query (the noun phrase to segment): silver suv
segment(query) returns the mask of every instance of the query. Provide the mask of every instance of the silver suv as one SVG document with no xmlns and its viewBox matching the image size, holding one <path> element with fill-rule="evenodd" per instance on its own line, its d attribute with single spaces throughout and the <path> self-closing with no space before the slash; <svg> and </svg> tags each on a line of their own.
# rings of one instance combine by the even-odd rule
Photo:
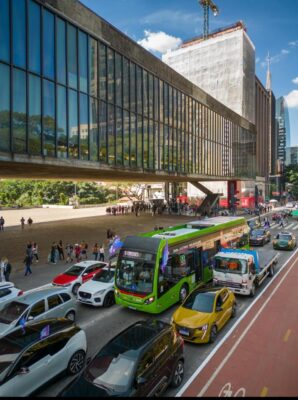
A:
<svg viewBox="0 0 298 400">
<path fill-rule="evenodd" d="M 30 323 L 50 318 L 54 318 L 65 317 L 73 321 L 75 320 L 76 312 L 76 300 L 66 289 L 50 287 L 52 288 L 36 290 L 29 292 L 8 303 L 0 312 L 0 337 L 11 332 L 16 326 L 25 326 Z"/>
</svg>

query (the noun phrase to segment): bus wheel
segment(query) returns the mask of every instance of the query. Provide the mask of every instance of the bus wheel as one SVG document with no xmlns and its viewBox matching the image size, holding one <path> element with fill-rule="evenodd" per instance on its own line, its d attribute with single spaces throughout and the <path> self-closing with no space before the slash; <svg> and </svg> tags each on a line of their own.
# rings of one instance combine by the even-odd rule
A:
<svg viewBox="0 0 298 400">
<path fill-rule="evenodd" d="M 181 304 L 186 298 L 188 294 L 189 288 L 188 290 L 188 286 L 187 284 L 183 284 L 180 290 L 179 295 L 179 300 Z"/>
<path fill-rule="evenodd" d="M 250 294 L 250 297 L 254 297 L 255 295 L 256 287 L 254 283 L 253 282 Z"/>
</svg>

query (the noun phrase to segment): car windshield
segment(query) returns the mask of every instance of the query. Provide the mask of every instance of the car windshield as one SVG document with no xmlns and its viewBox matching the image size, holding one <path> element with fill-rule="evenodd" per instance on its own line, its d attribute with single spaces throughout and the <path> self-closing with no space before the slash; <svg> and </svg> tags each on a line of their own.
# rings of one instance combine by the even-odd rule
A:
<svg viewBox="0 0 298 400">
<path fill-rule="evenodd" d="M 291 235 L 287 234 L 279 234 L 278 240 L 279 238 L 279 240 L 290 241 L 292 239 Z"/>
<path fill-rule="evenodd" d="M 26 304 L 15 301 L 12 301 L 4 307 L 0 313 L 0 322 L 2 323 L 9 324 L 19 318 L 28 307 L 28 305 Z"/>
<path fill-rule="evenodd" d="M 104 356 L 96 358 L 95 360 L 89 368 L 86 374 L 91 382 L 96 385 L 107 389 L 111 391 L 123 392 L 127 390 L 129 386 L 132 379 L 135 366 L 135 360 L 125 356 L 124 354 L 120 354 L 116 357 L 110 356 Z"/>
<path fill-rule="evenodd" d="M 227 258 L 216 257 L 215 260 L 215 270 L 221 272 L 239 274 L 243 274 L 247 273 L 247 264 L 246 260 L 241 260 L 237 259 Z"/>
<path fill-rule="evenodd" d="M 216 293 L 212 292 L 208 292 L 204 293 L 192 292 L 186 300 L 183 305 L 183 307 L 191 310 L 200 312 L 205 313 L 211 313 L 213 312 L 213 308 L 215 296 Z"/>
<path fill-rule="evenodd" d="M 120 253 L 117 266 L 116 275 L 116 284 L 120 290 L 121 289 L 135 293 L 149 294 L 153 292 L 153 287 L 155 264 L 155 255 L 150 253 L 136 252 L 124 250 Z"/>
<path fill-rule="evenodd" d="M 255 236 L 254 237 L 258 236 L 262 236 L 266 233 L 265 232 L 264 230 L 254 230 L 251 232 L 251 236 Z"/>
<path fill-rule="evenodd" d="M 102 270 L 94 276 L 92 280 L 94 281 L 106 283 L 109 283 L 114 281 L 114 276 L 115 272 L 110 270 Z"/>
<path fill-rule="evenodd" d="M 67 271 L 66 270 L 64 274 L 72 276 L 77 276 L 81 275 L 81 274 L 85 269 L 86 268 L 81 266 L 75 265 L 73 266 L 69 269 Z"/>
<path fill-rule="evenodd" d="M 21 346 L 18 345 L 12 341 L 7 339 L 8 338 L 4 338 L 0 340 L 0 382 L 2 381 L 11 365 L 17 358 L 22 349 Z"/>
</svg>

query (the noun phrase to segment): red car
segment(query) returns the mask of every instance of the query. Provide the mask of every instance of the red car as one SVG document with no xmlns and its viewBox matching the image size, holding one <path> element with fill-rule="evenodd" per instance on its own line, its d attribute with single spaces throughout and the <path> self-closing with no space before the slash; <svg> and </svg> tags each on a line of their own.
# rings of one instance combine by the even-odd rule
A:
<svg viewBox="0 0 298 400">
<path fill-rule="evenodd" d="M 104 262 L 94 261 L 85 261 L 75 264 L 67 269 L 64 273 L 60 274 L 53 279 L 52 284 L 55 286 L 69 287 L 73 294 L 76 295 L 80 286 L 84 283 L 89 280 L 104 267 L 108 266 L 108 264 Z"/>
</svg>

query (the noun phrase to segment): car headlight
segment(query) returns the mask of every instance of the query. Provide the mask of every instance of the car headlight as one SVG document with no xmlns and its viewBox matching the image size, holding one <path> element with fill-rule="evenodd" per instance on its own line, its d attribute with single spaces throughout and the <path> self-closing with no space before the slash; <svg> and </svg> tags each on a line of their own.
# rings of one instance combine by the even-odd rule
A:
<svg viewBox="0 0 298 400">
<path fill-rule="evenodd" d="M 67 287 L 71 286 L 71 283 L 67 284 L 63 284 L 63 287 Z"/>
<path fill-rule="evenodd" d="M 196 329 L 203 331 L 207 331 L 209 325 L 207 324 L 204 325 L 199 327 Z"/>
<path fill-rule="evenodd" d="M 274 245 L 277 244 L 277 240 L 274 240 L 273 243 Z"/>
<path fill-rule="evenodd" d="M 174 321 L 173 317 L 172 315 L 170 322 L 172 324 Z"/>
<path fill-rule="evenodd" d="M 101 290 L 99 291 L 95 293 L 94 292 L 94 296 L 100 295 L 104 293 L 105 291 L 106 290 Z"/>
</svg>

